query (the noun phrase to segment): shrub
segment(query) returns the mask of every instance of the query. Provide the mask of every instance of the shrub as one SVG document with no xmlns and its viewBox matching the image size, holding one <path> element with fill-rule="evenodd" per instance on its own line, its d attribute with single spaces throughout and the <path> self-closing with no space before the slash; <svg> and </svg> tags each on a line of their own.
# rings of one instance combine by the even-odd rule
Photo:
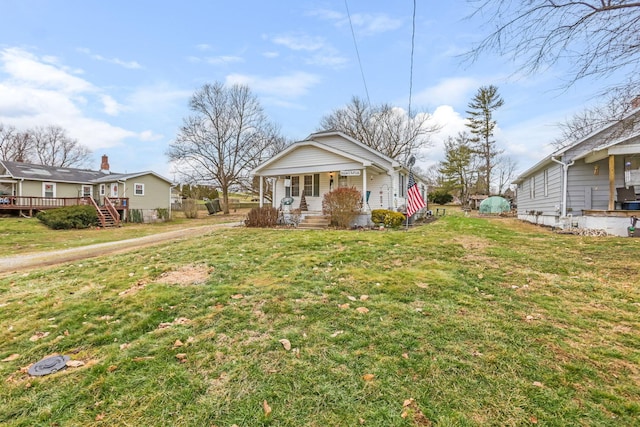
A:
<svg viewBox="0 0 640 427">
<path fill-rule="evenodd" d="M 354 187 L 342 187 L 325 194 L 322 202 L 323 214 L 331 216 L 331 224 L 341 228 L 348 228 L 352 221 L 358 214 L 362 206 L 362 194 Z"/>
<path fill-rule="evenodd" d="M 157 216 L 160 219 L 164 221 L 169 221 L 171 218 L 169 209 L 163 208 L 156 208 Z"/>
<path fill-rule="evenodd" d="M 99 225 L 97 212 L 93 206 L 84 205 L 80 206 L 73 206 L 44 211 L 39 212 L 36 216 L 39 220 L 52 229 L 78 229 L 87 228 Z"/>
<path fill-rule="evenodd" d="M 195 199 L 187 198 L 189 199 L 184 199 L 182 202 L 182 206 L 185 217 L 186 218 L 191 218 L 189 219 L 197 218 L 198 216 L 198 208 L 197 203 Z"/>
<path fill-rule="evenodd" d="M 371 217 L 373 223 L 378 224 L 383 224 L 385 227 L 392 228 L 398 227 L 402 225 L 406 218 L 402 213 L 389 210 L 379 209 L 374 211 L 373 209 Z"/>
<path fill-rule="evenodd" d="M 144 220 L 143 215 L 141 210 L 137 209 L 130 209 L 128 212 L 128 221 L 132 223 L 143 223 Z"/>
<path fill-rule="evenodd" d="M 245 222 L 246 227 L 273 227 L 277 224 L 278 214 L 277 209 L 271 206 L 264 206 L 262 207 L 252 208 L 247 215 Z"/>
<path fill-rule="evenodd" d="M 444 190 L 437 190 L 429 194 L 428 197 L 429 201 L 433 202 L 440 205 L 444 205 L 451 202 L 453 200 L 453 196 L 446 191 Z"/>
</svg>

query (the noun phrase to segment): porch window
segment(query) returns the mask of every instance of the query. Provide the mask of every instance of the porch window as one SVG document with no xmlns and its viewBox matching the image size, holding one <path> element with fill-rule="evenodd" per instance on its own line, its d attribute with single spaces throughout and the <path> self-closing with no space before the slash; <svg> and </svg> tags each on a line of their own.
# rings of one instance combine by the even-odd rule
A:
<svg viewBox="0 0 640 427">
<path fill-rule="evenodd" d="M 139 196 L 144 196 L 144 184 L 142 183 L 134 183 L 134 195 Z"/>
<path fill-rule="evenodd" d="M 312 175 L 304 175 L 304 195 L 307 197 L 319 197 L 319 174 Z"/>
<path fill-rule="evenodd" d="M 110 196 L 116 198 L 118 197 L 118 184 L 116 183 L 112 183 L 111 185 L 110 192 Z"/>
<path fill-rule="evenodd" d="M 640 157 L 632 156 L 634 157 L 627 157 L 624 159 L 625 163 L 624 175 L 625 175 L 625 187 L 634 186 L 640 186 Z"/>
<path fill-rule="evenodd" d="M 45 182 L 43 184 L 43 197 L 47 198 L 51 198 L 55 197 L 55 191 L 56 187 L 55 183 L 51 183 Z"/>
<path fill-rule="evenodd" d="M 99 192 L 100 196 L 105 196 L 106 192 L 106 185 L 104 184 L 100 184 L 99 188 Z"/>
<path fill-rule="evenodd" d="M 291 179 L 291 197 L 296 197 L 300 196 L 300 181 L 299 176 L 292 176 Z"/>
<path fill-rule="evenodd" d="M 92 195 L 92 186 L 88 185 L 83 185 L 82 188 L 82 197 L 91 197 Z"/>
</svg>

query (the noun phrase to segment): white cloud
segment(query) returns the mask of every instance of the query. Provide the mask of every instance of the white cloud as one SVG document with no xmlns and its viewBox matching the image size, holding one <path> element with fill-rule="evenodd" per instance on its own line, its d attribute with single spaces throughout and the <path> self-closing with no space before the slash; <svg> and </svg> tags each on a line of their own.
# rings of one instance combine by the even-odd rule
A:
<svg viewBox="0 0 640 427">
<path fill-rule="evenodd" d="M 297 34 L 283 35 L 272 37 L 271 40 L 275 44 L 284 46 L 295 51 L 316 51 L 326 47 L 325 39 L 321 37 L 315 37 L 299 33 Z"/>
<path fill-rule="evenodd" d="M 115 99 L 88 81 L 70 74 L 67 67 L 60 64 L 56 58 L 48 56 L 44 59 L 24 50 L 16 48 L 7 48 L 0 51 L 0 122 L 12 125 L 19 129 L 52 124 L 65 128 L 71 137 L 78 139 L 82 144 L 93 150 L 121 145 L 124 139 L 137 136 L 136 133 L 113 125 L 100 119 L 87 116 L 84 110 L 93 105 L 101 105 L 104 112 L 112 115 L 118 113 L 122 108 Z"/>
<path fill-rule="evenodd" d="M 351 24 L 349 21 L 349 16 L 339 12 L 327 9 L 317 9 L 307 13 L 308 16 L 315 16 L 323 20 L 332 21 L 336 27 L 343 27 L 352 25 L 357 36 L 371 36 L 382 33 L 395 30 L 402 26 L 402 19 L 393 18 L 386 14 L 379 13 L 375 14 L 361 13 L 351 13 Z"/>
<path fill-rule="evenodd" d="M 208 63 L 214 65 L 223 65 L 235 63 L 244 62 L 244 58 L 237 56 L 221 55 L 223 56 L 212 57 L 208 57 L 204 60 Z"/>
<path fill-rule="evenodd" d="M 392 18 L 384 14 L 358 14 L 351 14 L 351 22 L 355 28 L 360 28 L 357 32 L 358 35 L 369 36 L 398 29 L 402 26 L 402 20 Z"/>
<path fill-rule="evenodd" d="M 279 98 L 296 98 L 307 94 L 311 88 L 320 82 L 320 77 L 314 74 L 303 72 L 295 72 L 291 74 L 267 78 L 259 76 L 236 74 L 227 75 L 226 80 L 226 84 L 243 84 L 247 85 L 256 92 L 278 97 Z"/>
<path fill-rule="evenodd" d="M 144 131 L 139 133 L 138 136 L 142 141 L 155 141 L 163 138 L 165 136 L 161 134 L 157 134 L 150 130 L 146 130 Z"/>
<path fill-rule="evenodd" d="M 480 82 L 474 78 L 466 77 L 455 77 L 442 80 L 436 85 L 425 89 L 419 92 L 414 95 L 414 100 L 416 104 L 429 105 L 466 105 L 472 94 L 480 86 Z"/>
<path fill-rule="evenodd" d="M 83 53 L 87 55 L 91 58 L 98 61 L 115 64 L 128 69 L 140 69 L 143 67 L 136 61 L 125 61 L 120 59 L 116 57 L 114 58 L 107 58 L 101 55 L 93 53 L 90 49 L 86 48 L 78 48 L 77 51 Z"/>
<path fill-rule="evenodd" d="M 195 46 L 197 50 L 204 51 L 208 51 L 212 49 L 212 48 L 209 44 L 203 43 Z"/>
<path fill-rule="evenodd" d="M 109 95 L 101 95 L 101 99 L 104 106 L 104 112 L 109 115 L 114 116 L 118 115 L 123 107 Z"/>
<path fill-rule="evenodd" d="M 280 54 L 278 52 L 272 51 L 266 51 L 268 52 L 263 52 L 263 54 L 262 55 L 267 58 L 275 58 L 279 57 Z"/>
<path fill-rule="evenodd" d="M 13 84 L 18 85 L 27 85 L 32 87 L 47 88 L 54 88 L 69 93 L 88 92 L 92 92 L 96 90 L 93 85 L 85 80 L 70 74 L 66 71 L 60 68 L 42 61 L 32 54 L 24 50 L 17 48 L 8 48 L 0 51 L 0 61 L 2 64 L 2 70 L 6 73 Z"/>
</svg>

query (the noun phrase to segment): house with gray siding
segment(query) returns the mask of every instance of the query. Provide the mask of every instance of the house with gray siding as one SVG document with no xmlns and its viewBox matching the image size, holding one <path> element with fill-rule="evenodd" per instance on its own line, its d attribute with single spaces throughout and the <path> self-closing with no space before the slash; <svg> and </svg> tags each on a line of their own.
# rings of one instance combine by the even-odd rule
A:
<svg viewBox="0 0 640 427">
<path fill-rule="evenodd" d="M 300 213 L 304 216 L 322 215 L 322 202 L 325 194 L 340 187 L 355 187 L 363 196 L 362 212 L 358 219 L 357 225 L 367 225 L 370 221 L 370 210 L 383 209 L 405 212 L 406 206 L 406 197 L 409 169 L 398 161 L 387 156 L 340 132 L 334 131 L 325 131 L 312 134 L 305 139 L 294 143 L 253 170 L 252 174 L 260 178 L 260 207 L 265 203 L 265 186 L 267 182 L 273 192 L 271 203 L 275 208 L 290 209 L 299 208 L 303 193 L 308 211 Z M 424 200 L 426 200 L 427 190 L 426 184 L 419 176 L 414 176 Z M 282 202 L 291 202 L 290 206 Z M 427 210 L 423 209 L 418 216 Z"/>
<path fill-rule="evenodd" d="M 518 176 L 514 182 L 517 186 L 517 216 L 523 220 L 548 226 L 565 228 L 576 227 L 603 230 L 612 235 L 626 236 L 628 227 L 634 217 L 640 217 L 640 205 L 634 201 L 640 198 L 640 108 L 636 108 L 623 119 L 595 131 L 571 145 L 561 148 Z M 626 194 L 624 198 L 619 194 Z"/>
</svg>

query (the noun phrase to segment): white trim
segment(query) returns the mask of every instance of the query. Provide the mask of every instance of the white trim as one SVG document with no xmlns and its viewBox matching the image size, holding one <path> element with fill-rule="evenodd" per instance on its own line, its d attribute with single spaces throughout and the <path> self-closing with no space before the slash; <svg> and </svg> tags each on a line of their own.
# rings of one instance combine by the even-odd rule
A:
<svg viewBox="0 0 640 427">
<path fill-rule="evenodd" d="M 134 189 L 134 196 L 144 196 L 145 194 L 145 184 L 143 183 L 134 183 L 133 187 Z M 138 194 L 138 186 L 141 186 L 141 194 Z"/>
<path fill-rule="evenodd" d="M 55 198 L 56 196 L 56 183 L 54 182 L 48 182 L 44 181 L 46 182 L 42 182 L 42 197 L 50 197 Z M 52 187 L 52 194 L 51 196 L 47 196 L 46 193 L 46 187 L 47 185 L 51 185 Z"/>
</svg>

